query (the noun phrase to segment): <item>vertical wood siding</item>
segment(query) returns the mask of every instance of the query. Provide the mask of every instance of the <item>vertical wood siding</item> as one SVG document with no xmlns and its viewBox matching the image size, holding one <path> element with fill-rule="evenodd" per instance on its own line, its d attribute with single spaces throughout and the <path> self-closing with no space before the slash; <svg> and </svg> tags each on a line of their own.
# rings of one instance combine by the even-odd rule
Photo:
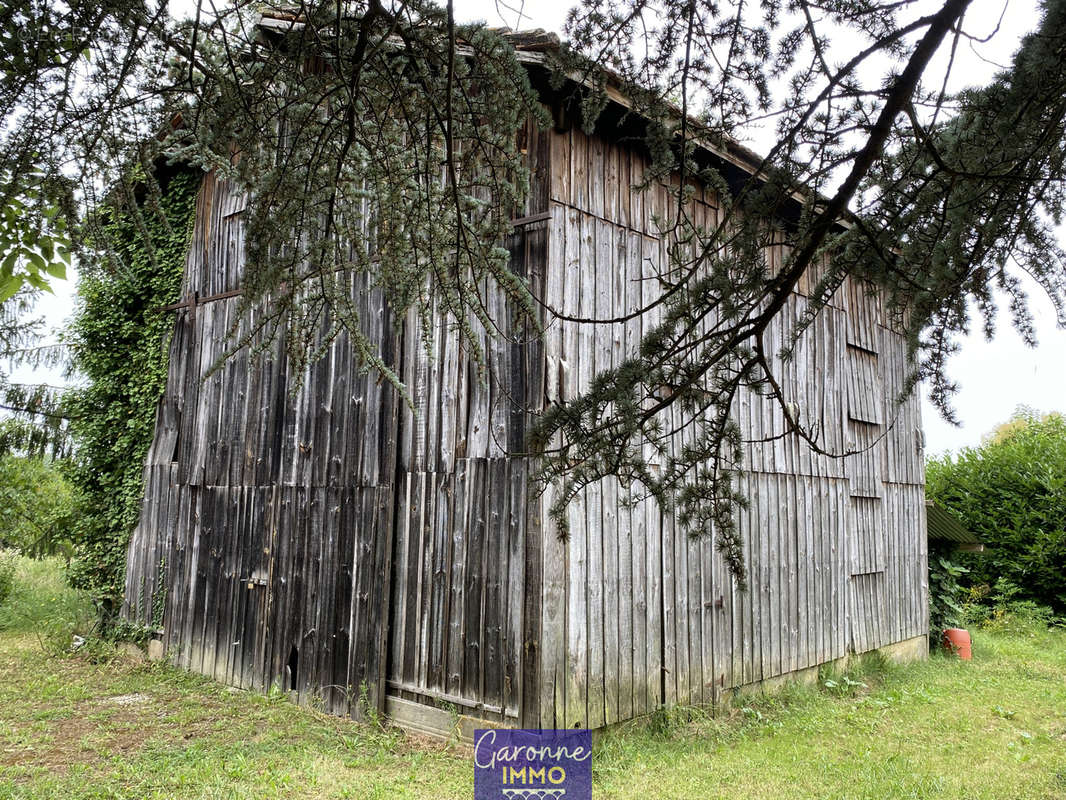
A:
<svg viewBox="0 0 1066 800">
<path fill-rule="evenodd" d="M 397 399 L 371 376 L 358 374 L 347 337 L 341 336 L 322 360 L 310 368 L 294 396 L 282 339 L 270 345 L 258 361 L 241 352 L 210 372 L 227 345 L 226 335 L 236 321 L 238 297 L 209 298 L 238 288 L 243 241 L 242 199 L 210 175 L 204 179 L 184 281 L 184 294 L 206 300 L 177 311 L 167 384 L 145 470 L 145 503 L 130 545 L 125 614 L 133 621 L 163 627 L 166 650 L 177 664 L 236 685 L 264 689 L 273 684 L 295 691 L 302 701 L 316 698 L 337 713 L 359 713 L 360 687 L 365 686 L 370 707 L 381 707 L 385 660 L 384 639 L 396 467 Z M 381 345 L 386 363 L 397 365 L 397 340 L 381 293 L 362 275 L 352 277 L 351 295 L 360 308 L 368 337 Z"/>
<path fill-rule="evenodd" d="M 413 315 L 394 326 L 380 292 L 355 275 L 350 290 L 370 334 L 410 389 L 416 408 L 406 408 L 391 389 L 359 371 L 343 335 L 308 372 L 298 393 L 279 342 L 253 363 L 242 353 L 208 376 L 236 314 L 236 297 L 203 303 L 177 313 L 168 380 L 148 461 L 142 515 L 129 549 L 125 614 L 133 621 L 163 626 L 166 648 L 176 663 L 240 686 L 264 688 L 276 682 L 339 713 L 359 713 L 362 686 L 372 707 L 381 708 L 385 694 L 523 726 L 600 727 L 676 703 L 714 703 L 729 689 L 925 633 L 927 623 L 921 424 L 915 397 L 895 408 L 907 373 L 906 347 L 868 287 L 848 282 L 831 300 L 788 362 L 776 362 L 786 400 L 829 452 L 857 451 L 846 459 L 818 455 L 790 434 L 777 404 L 742 390 L 734 411 L 746 440 L 740 487 L 753 502 L 738 516 L 750 575 L 750 589 L 740 592 L 710 540 L 692 540 L 636 488 L 609 477 L 582 492 L 568 508 L 571 536 L 563 542 L 547 516 L 553 489 L 537 494 L 523 450 L 531 412 L 585 392 L 596 372 L 632 354 L 659 312 L 615 324 L 582 325 L 550 319 L 539 339 L 528 324 L 519 328 L 500 290 L 482 285 L 488 312 L 503 325 L 502 337 L 479 332 L 491 369 L 482 377 L 449 316 L 435 314 L 426 352 Z M 667 248 L 654 221 L 672 214 L 666 186 L 633 193 L 649 164 L 636 149 L 576 130 L 540 132 L 529 127 L 522 138 L 533 175 L 530 201 L 514 215 L 527 218 L 506 241 L 514 269 L 549 306 L 580 317 L 615 318 L 654 300 Z M 207 296 L 239 288 L 245 201 L 208 175 L 204 183 L 186 274 L 186 292 Z M 805 312 L 818 269 L 811 269 L 767 333 L 767 351 L 776 354 Z M 692 213 L 707 228 L 718 224 L 717 198 L 696 186 Z M 787 255 L 780 245 L 767 254 L 772 268 Z"/>
<path fill-rule="evenodd" d="M 524 681 L 535 680 L 536 672 L 525 674 L 523 660 L 524 643 L 533 636 L 528 627 L 539 622 L 539 608 L 527 608 L 527 591 L 539 594 L 540 522 L 530 520 L 528 462 L 522 456 L 529 413 L 542 404 L 545 357 L 532 325 L 515 323 L 516 312 L 498 287 L 486 283 L 480 287 L 488 313 L 502 328 L 492 337 L 473 321 L 488 363 L 484 376 L 459 339 L 455 319 L 439 313 L 434 319 L 433 351 L 429 354 L 416 337 L 408 337 L 401 376 L 414 396 L 417 408 L 401 410 L 399 466 L 401 481 L 393 570 L 388 691 L 403 698 L 432 705 L 451 704 L 462 712 L 515 723 L 520 717 Z M 540 294 L 548 261 L 549 227 L 545 220 L 519 225 L 505 243 L 510 252 L 512 269 Z M 531 173 L 531 191 L 526 206 L 515 211 L 515 218 L 535 217 L 547 210 L 548 135 L 530 124 L 522 137 Z M 407 328 L 416 328 L 413 315 Z"/>
<path fill-rule="evenodd" d="M 539 520 L 528 533 L 527 462 L 520 458 L 529 410 L 542 400 L 544 353 L 531 325 L 512 326 L 496 338 L 479 331 L 492 379 L 482 376 L 459 340 L 454 319 L 438 313 L 431 322 L 432 355 L 423 349 L 415 314 L 396 327 L 380 293 L 363 274 L 352 277 L 351 295 L 370 338 L 411 389 L 417 408 L 402 405 L 393 390 L 359 368 L 344 334 L 309 369 L 295 395 L 282 340 L 270 345 L 256 362 L 242 351 L 211 374 L 235 319 L 239 297 L 211 298 L 240 288 L 244 199 L 210 175 L 204 178 L 185 276 L 184 294 L 208 299 L 177 313 L 168 380 L 146 469 L 144 506 L 130 546 L 125 614 L 134 622 L 163 626 L 167 652 L 180 665 L 241 686 L 294 688 L 301 700 L 318 698 L 339 714 L 381 709 L 386 692 L 432 704 L 443 701 L 513 722 L 520 713 L 523 682 L 535 684 L 536 670 L 523 670 L 523 648 L 539 623 L 539 608 L 526 608 L 526 583 L 540 580 Z M 513 268 L 536 289 L 545 272 L 549 226 L 544 222 L 523 225 L 509 240 Z M 548 139 L 530 126 L 524 143 L 532 173 L 530 202 L 515 215 L 529 217 L 547 208 Z M 515 317 L 498 288 L 482 285 L 488 313 L 501 322 Z"/>
<path fill-rule="evenodd" d="M 867 286 L 847 284 L 834 296 L 789 362 L 776 362 L 786 399 L 827 451 L 859 450 L 847 459 L 817 455 L 794 436 L 780 436 L 786 425 L 782 410 L 769 399 L 742 390 L 735 414 L 747 441 L 740 487 L 753 502 L 739 517 L 750 575 L 750 590 L 739 591 L 710 540 L 691 540 L 649 500 L 621 507 L 616 500 L 638 490 L 608 478 L 585 490 L 569 508 L 571 537 L 562 543 L 548 524 L 542 538 L 545 563 L 562 565 L 542 583 L 542 696 L 537 723 L 546 726 L 603 725 L 668 704 L 714 702 L 725 690 L 922 634 L 926 631 L 921 433 L 916 399 L 894 407 L 907 370 L 904 341 L 890 330 L 880 302 Z M 621 179 L 637 182 L 648 164 L 637 150 L 572 129 L 552 136 L 550 257 L 544 297 L 548 304 L 575 316 L 617 317 L 649 301 L 658 287 L 653 278 L 667 257 L 653 218 L 671 213 L 665 186 L 640 193 L 626 191 Z M 656 324 L 652 315 L 619 325 L 580 326 L 562 321 L 545 338 L 548 401 L 571 399 L 587 388 L 595 371 L 633 352 L 645 327 Z M 818 275 L 806 276 L 768 333 L 767 351 L 777 353 L 804 312 Z M 714 226 L 717 202 L 712 193 L 699 190 L 692 211 L 701 225 Z M 768 253 L 771 268 L 785 257 L 783 246 Z M 540 499 L 542 516 L 551 502 L 550 493 Z"/>
</svg>

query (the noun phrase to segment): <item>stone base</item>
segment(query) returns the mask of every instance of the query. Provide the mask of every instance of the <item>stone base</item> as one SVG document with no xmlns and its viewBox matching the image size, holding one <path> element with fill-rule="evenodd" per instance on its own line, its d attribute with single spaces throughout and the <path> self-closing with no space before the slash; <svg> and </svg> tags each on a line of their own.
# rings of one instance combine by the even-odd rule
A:
<svg viewBox="0 0 1066 800">
<path fill-rule="evenodd" d="M 928 658 L 929 652 L 928 635 L 922 635 L 881 647 L 879 651 L 892 662 L 899 664 L 922 660 Z"/>
<path fill-rule="evenodd" d="M 146 654 L 144 649 L 136 643 L 127 641 L 116 643 L 116 649 L 128 658 L 134 661 L 143 662 L 146 658 Z"/>
<path fill-rule="evenodd" d="M 385 701 L 385 713 L 389 721 L 406 730 L 431 737 L 469 744 L 473 742 L 475 729 L 507 727 L 498 722 L 486 720 L 465 714 L 457 714 L 435 707 L 418 703 L 389 695 Z"/>
</svg>

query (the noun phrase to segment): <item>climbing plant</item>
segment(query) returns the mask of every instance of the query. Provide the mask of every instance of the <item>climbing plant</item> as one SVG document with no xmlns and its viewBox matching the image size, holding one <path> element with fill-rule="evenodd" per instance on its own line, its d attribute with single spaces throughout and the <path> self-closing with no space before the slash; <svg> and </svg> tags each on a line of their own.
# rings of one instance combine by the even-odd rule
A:
<svg viewBox="0 0 1066 800">
<path fill-rule="evenodd" d="M 178 297 L 200 178 L 199 170 L 164 168 L 156 175 L 160 188 L 158 196 L 134 193 L 135 207 L 116 205 L 103 208 L 94 224 L 93 259 L 82 265 L 77 294 L 77 310 L 68 334 L 74 365 L 86 380 L 65 402 L 77 446 L 71 476 L 77 494 L 72 534 L 78 553 L 71 566 L 72 583 L 91 592 L 105 619 L 111 617 L 121 601 L 127 542 L 138 517 L 142 488 L 142 468 L 152 435 L 157 403 L 166 383 L 167 345 L 174 319 L 159 309 Z"/>
<path fill-rule="evenodd" d="M 970 571 L 953 561 L 950 549 L 942 546 L 938 547 L 931 544 L 928 556 L 929 580 L 929 604 L 930 642 L 935 646 L 939 645 L 943 630 L 962 625 L 965 612 L 964 605 L 967 592 L 958 580 Z"/>
</svg>

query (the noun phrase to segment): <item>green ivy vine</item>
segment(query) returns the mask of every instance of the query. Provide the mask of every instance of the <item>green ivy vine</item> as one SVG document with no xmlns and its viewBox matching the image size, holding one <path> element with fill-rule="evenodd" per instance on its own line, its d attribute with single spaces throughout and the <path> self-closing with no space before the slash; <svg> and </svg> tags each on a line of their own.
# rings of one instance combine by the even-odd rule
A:
<svg viewBox="0 0 1066 800">
<path fill-rule="evenodd" d="M 143 465 L 153 434 L 157 404 L 165 386 L 168 368 L 168 346 L 175 319 L 158 309 L 178 299 L 202 173 L 185 167 L 161 167 L 157 172 L 161 193 L 139 197 L 137 209 L 107 208 L 93 227 L 94 247 L 99 256 L 93 263 L 82 265 L 78 283 L 76 312 L 67 332 L 73 363 L 85 382 L 65 399 L 77 448 L 70 476 L 76 491 L 73 536 L 77 553 L 70 570 L 71 583 L 90 592 L 107 624 L 121 605 L 128 541 L 138 519 L 143 489 Z"/>
</svg>

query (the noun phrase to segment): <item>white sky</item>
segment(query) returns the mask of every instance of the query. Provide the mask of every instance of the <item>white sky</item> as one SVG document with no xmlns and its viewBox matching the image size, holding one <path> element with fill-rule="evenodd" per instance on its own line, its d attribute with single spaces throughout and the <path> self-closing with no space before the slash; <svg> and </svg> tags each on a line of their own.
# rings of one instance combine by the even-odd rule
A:
<svg viewBox="0 0 1066 800">
<path fill-rule="evenodd" d="M 981 437 L 1007 418 L 1022 404 L 1043 411 L 1066 411 L 1066 330 L 1057 328 L 1051 304 L 1035 285 L 1030 288 L 1039 344 L 1035 349 L 1027 348 L 1001 312 L 995 340 L 986 343 L 979 327 L 962 341 L 962 347 L 951 363 L 951 375 L 962 388 L 954 401 L 962 427 L 956 428 L 944 422 L 923 398 L 923 414 L 929 454 L 979 444 Z M 989 42 L 982 44 L 964 44 L 958 48 L 952 88 L 985 82 L 997 71 L 996 65 L 1007 65 L 1021 35 L 1035 28 L 1038 17 L 1034 0 L 1009 0 L 1000 29 Z M 491 24 L 561 31 L 570 2 L 546 0 L 523 4 L 509 0 L 507 6 L 490 0 L 455 0 L 456 15 L 462 21 L 484 20 Z M 974 0 L 966 20 L 966 30 L 981 38 L 993 32 L 1004 9 L 1003 0 Z M 39 307 L 51 325 L 60 325 L 73 308 L 73 282 L 55 282 L 55 297 L 47 296 Z M 856 48 L 840 37 L 833 44 L 842 61 L 851 56 Z M 920 0 L 917 8 L 938 8 L 939 3 Z M 185 3 L 174 3 L 176 13 Z M 760 141 L 748 142 L 759 150 Z M 517 9 L 522 8 L 523 16 L 520 22 Z M 16 374 L 15 380 L 30 377 Z M 55 382 L 55 375 L 44 378 Z"/>
</svg>

